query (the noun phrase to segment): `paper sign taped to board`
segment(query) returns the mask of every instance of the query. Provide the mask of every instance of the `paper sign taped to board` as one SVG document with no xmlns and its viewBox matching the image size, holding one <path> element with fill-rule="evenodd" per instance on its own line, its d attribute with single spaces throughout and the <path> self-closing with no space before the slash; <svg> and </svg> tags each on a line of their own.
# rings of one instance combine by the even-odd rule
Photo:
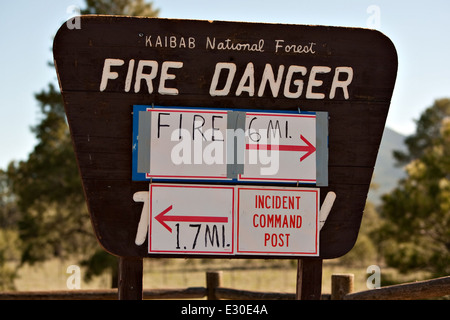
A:
<svg viewBox="0 0 450 320">
<path fill-rule="evenodd" d="M 275 112 L 249 110 L 205 109 L 176 107 L 134 106 L 133 139 L 133 181 L 150 180 L 160 181 L 169 180 L 200 181 L 257 182 L 295 183 L 322 186 L 328 185 L 328 123 L 327 112 Z"/>
</svg>

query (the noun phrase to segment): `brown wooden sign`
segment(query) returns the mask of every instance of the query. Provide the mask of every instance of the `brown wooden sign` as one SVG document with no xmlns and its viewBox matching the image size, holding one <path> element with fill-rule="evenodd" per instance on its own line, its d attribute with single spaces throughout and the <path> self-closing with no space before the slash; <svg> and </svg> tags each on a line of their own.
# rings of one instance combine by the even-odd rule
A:
<svg viewBox="0 0 450 320">
<path fill-rule="evenodd" d="M 337 195 L 334 205 L 320 233 L 320 259 L 330 259 L 344 255 L 352 248 L 356 240 L 395 82 L 397 70 L 397 54 L 390 40 L 378 31 L 352 28 L 231 22 L 177 20 L 104 16 L 81 16 L 79 29 L 71 29 L 63 24 L 54 40 L 54 57 L 69 124 L 92 223 L 99 242 L 110 253 L 123 257 L 149 257 L 148 238 L 136 245 L 136 233 L 140 222 L 143 203 L 138 200 L 140 192 L 149 191 L 149 182 L 132 180 L 133 118 L 133 105 L 155 106 L 279 111 L 328 112 L 328 186 L 320 188 L 320 204 L 331 190 Z M 157 217 L 169 229 L 167 222 L 170 206 Z M 284 243 L 292 238 L 266 238 L 266 243 Z M 210 219 L 229 219 L 222 217 L 210 217 Z M 266 222 L 259 219 L 256 223 L 260 225 Z M 264 257 L 256 254 L 250 257 Z"/>
</svg>

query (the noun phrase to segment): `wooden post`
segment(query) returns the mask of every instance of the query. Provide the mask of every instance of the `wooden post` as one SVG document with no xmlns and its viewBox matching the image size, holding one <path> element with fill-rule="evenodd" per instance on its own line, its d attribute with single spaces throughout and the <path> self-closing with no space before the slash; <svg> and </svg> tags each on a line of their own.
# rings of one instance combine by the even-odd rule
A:
<svg viewBox="0 0 450 320">
<path fill-rule="evenodd" d="M 298 259 L 297 279 L 296 298 L 298 300 L 321 300 L 322 273 L 322 259 L 318 258 L 308 258 L 306 259 Z"/>
<path fill-rule="evenodd" d="M 216 294 L 216 288 L 221 286 L 222 284 L 222 272 L 220 271 L 208 271 L 206 274 L 207 298 L 209 300 L 219 300 L 219 299 Z"/>
<path fill-rule="evenodd" d="M 143 258 L 130 258 L 120 257 L 119 262 L 119 273 L 118 296 L 118 300 L 143 300 Z"/>
<path fill-rule="evenodd" d="M 343 300 L 346 295 L 353 292 L 354 288 L 354 275 L 352 274 L 333 274 L 331 278 L 331 300 Z"/>
</svg>

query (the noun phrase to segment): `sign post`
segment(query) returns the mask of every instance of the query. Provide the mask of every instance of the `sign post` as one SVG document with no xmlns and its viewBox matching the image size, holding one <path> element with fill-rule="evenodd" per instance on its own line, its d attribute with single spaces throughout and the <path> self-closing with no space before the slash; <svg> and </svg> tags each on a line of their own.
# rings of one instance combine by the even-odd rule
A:
<svg viewBox="0 0 450 320">
<path fill-rule="evenodd" d="M 189 257 L 276 258 L 299 259 L 299 297 L 320 297 L 321 260 L 340 257 L 350 251 L 356 240 L 388 111 L 397 72 L 397 55 L 392 42 L 378 31 L 354 28 L 213 21 L 202 21 L 92 15 L 79 17 L 80 29 L 69 29 L 65 23 L 55 36 L 53 49 L 55 64 L 90 215 L 96 237 L 105 250 L 121 258 L 121 277 L 126 284 L 129 270 L 139 278 L 142 259 L 148 257 Z M 312 280 L 315 294 L 305 293 L 305 282 Z"/>
<path fill-rule="evenodd" d="M 133 258 L 119 257 L 119 270 L 118 293 L 118 300 L 143 300 L 143 286 L 142 282 L 143 272 L 143 258 Z"/>
<path fill-rule="evenodd" d="M 322 272 L 322 268 L 323 260 L 319 258 L 312 259 L 298 259 L 297 272 L 296 295 L 296 300 L 320 300 L 321 296 Z"/>
</svg>

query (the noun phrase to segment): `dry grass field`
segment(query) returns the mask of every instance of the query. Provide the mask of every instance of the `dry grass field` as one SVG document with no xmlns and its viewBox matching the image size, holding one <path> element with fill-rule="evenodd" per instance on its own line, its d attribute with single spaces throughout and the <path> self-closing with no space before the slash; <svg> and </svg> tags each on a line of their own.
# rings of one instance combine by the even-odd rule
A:
<svg viewBox="0 0 450 320">
<path fill-rule="evenodd" d="M 150 289 L 196 287 L 206 286 L 206 279 L 205 272 L 211 270 L 222 271 L 223 286 L 237 289 L 261 291 L 291 293 L 295 293 L 296 287 L 296 260 L 234 260 L 212 259 L 144 259 L 144 288 Z M 67 267 L 77 262 L 53 260 L 33 266 L 25 266 L 20 269 L 19 276 L 15 281 L 16 291 L 61 290 L 67 290 L 66 282 L 71 274 L 67 272 Z M 322 293 L 331 293 L 331 275 L 338 273 L 354 273 L 354 291 L 367 290 L 366 281 L 369 274 L 366 273 L 367 266 L 345 266 L 337 260 L 326 260 L 324 263 L 322 283 Z M 105 274 L 87 282 L 82 279 L 81 289 L 102 289 L 109 288 L 111 284 L 110 275 Z M 399 282 L 405 282 L 419 280 L 424 278 L 424 274 L 411 274 L 407 276 L 398 275 L 393 269 L 381 267 L 381 278 L 394 278 Z M 83 276 L 83 268 L 80 275 Z"/>
</svg>

